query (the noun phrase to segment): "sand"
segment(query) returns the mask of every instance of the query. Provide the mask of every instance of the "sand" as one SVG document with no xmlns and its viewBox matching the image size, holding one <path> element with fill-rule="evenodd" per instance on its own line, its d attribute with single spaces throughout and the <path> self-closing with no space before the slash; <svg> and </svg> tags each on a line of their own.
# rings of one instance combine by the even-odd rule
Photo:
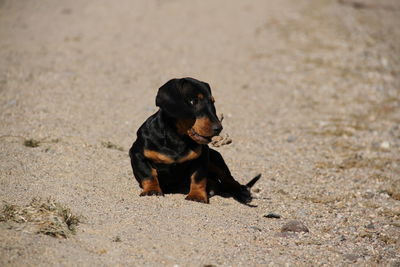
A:
<svg viewBox="0 0 400 267">
<path fill-rule="evenodd" d="M 22 1 L 0 0 L 0 199 L 2 207 L 20 208 L 19 216 L 25 216 L 33 199 L 51 200 L 81 219 L 74 232 L 63 237 L 36 230 L 47 222 L 10 217 L 0 217 L 0 266 L 283 266 L 400 266 L 400 3 L 396 0 L 371 1 L 361 0 L 270 0 L 127 1 L 84 0 L 78 1 Z M 228 134 L 234 142 L 219 148 L 237 180 L 244 183 L 260 172 L 263 176 L 254 188 L 253 207 L 242 205 L 231 198 L 211 197 L 209 205 L 187 201 L 183 194 L 170 194 L 163 197 L 139 197 L 140 190 L 132 174 L 128 153 L 138 127 L 155 111 L 155 96 L 158 88 L 170 78 L 189 76 L 208 82 L 212 88 L 218 113 L 224 113 L 223 134 Z M 301 225 L 299 233 L 286 230 L 293 220 Z M 263 217 L 272 212 L 279 218 Z"/>
</svg>

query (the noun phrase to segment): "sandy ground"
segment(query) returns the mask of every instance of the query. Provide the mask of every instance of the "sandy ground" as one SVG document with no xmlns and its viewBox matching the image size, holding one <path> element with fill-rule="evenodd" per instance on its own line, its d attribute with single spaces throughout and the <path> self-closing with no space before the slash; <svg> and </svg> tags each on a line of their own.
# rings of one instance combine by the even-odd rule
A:
<svg viewBox="0 0 400 267">
<path fill-rule="evenodd" d="M 0 0 L 0 199 L 3 204 L 25 206 L 34 198 L 51 198 L 84 218 L 70 238 L 56 238 L 28 230 L 41 222 L 0 221 L 0 266 L 45 266 L 52 265 L 81 266 L 253 266 L 276 265 L 308 266 L 323 265 L 400 266 L 400 1 L 272 0 L 129 1 L 84 0 L 68 1 Z M 189 76 L 211 83 L 218 113 L 225 113 L 224 132 L 232 137 L 234 143 L 217 149 L 223 154 L 235 177 L 243 183 L 259 172 L 264 175 L 255 188 L 254 208 L 242 205 L 230 198 L 212 197 L 209 205 L 185 201 L 184 195 L 176 194 L 159 197 L 139 197 L 140 190 L 131 172 L 128 150 L 141 123 L 156 110 L 154 99 L 158 87 L 171 78 Z M 291 220 L 301 221 L 310 232 L 281 232 L 282 227 Z M 280 219 L 263 217 L 271 212 L 281 215 Z"/>
</svg>

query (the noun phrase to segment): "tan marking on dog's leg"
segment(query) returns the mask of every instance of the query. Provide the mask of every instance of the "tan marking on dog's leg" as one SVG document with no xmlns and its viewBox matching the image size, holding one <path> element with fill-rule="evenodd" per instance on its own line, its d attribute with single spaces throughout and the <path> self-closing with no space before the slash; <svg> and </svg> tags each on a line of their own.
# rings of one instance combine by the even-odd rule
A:
<svg viewBox="0 0 400 267">
<path fill-rule="evenodd" d="M 143 190 L 140 195 L 141 196 L 146 196 L 155 195 L 162 196 L 163 194 L 161 189 L 159 185 L 158 178 L 157 170 L 153 168 L 152 167 L 151 172 L 152 177 L 148 179 L 143 180 L 141 183 Z"/>
<path fill-rule="evenodd" d="M 207 179 L 205 177 L 201 179 L 202 180 L 196 182 L 195 178 L 197 174 L 197 172 L 196 172 L 191 176 L 191 180 L 190 191 L 186 198 L 184 199 L 189 200 L 204 203 L 209 203 L 209 201 L 206 190 L 207 183 Z"/>
</svg>

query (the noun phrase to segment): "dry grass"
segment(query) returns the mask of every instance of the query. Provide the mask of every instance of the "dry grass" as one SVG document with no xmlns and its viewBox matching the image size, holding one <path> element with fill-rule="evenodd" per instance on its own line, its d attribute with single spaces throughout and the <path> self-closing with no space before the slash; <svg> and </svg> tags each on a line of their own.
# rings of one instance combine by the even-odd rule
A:
<svg viewBox="0 0 400 267">
<path fill-rule="evenodd" d="M 124 151 L 123 147 L 117 145 L 109 141 L 105 141 L 101 142 L 102 146 L 109 149 L 113 149 L 121 151 Z"/>
<path fill-rule="evenodd" d="M 26 139 L 25 138 L 21 136 L 17 136 L 15 137 L 22 138 L 25 140 L 23 142 L 24 146 L 34 148 L 38 147 L 43 143 L 57 143 L 61 140 L 57 138 L 54 139 L 48 140 L 41 139 L 43 140 L 37 140 L 32 138 L 28 139 Z"/>
<path fill-rule="evenodd" d="M 27 147 L 31 147 L 34 148 L 39 146 L 40 142 L 40 141 L 32 139 L 28 139 L 24 141 L 24 145 Z"/>
<path fill-rule="evenodd" d="M 21 229 L 21 227 L 12 227 L 16 224 L 24 224 L 28 227 L 22 227 L 30 230 L 33 232 L 52 236 L 58 238 L 66 238 L 75 233 L 76 227 L 80 222 L 81 220 L 80 216 L 73 215 L 69 209 L 51 199 L 43 200 L 34 198 L 29 205 L 22 207 L 17 205 L 6 203 L 0 213 L 0 222 L 9 223 L 12 228 Z"/>
</svg>

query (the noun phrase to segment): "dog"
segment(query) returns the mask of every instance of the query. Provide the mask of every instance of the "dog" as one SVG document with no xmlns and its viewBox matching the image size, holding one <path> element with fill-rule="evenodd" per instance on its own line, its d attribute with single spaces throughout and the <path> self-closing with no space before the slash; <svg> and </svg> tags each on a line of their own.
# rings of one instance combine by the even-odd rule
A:
<svg viewBox="0 0 400 267">
<path fill-rule="evenodd" d="M 209 203 L 209 197 L 215 194 L 229 194 L 241 203 L 248 204 L 252 199 L 250 189 L 262 175 L 255 176 L 247 185 L 242 185 L 233 178 L 221 154 L 208 146 L 213 136 L 219 135 L 223 128 L 217 116 L 213 98 L 209 84 L 192 78 L 183 78 L 181 79 L 172 79 L 159 88 L 156 98 L 156 106 L 160 107 L 157 112 L 148 118 L 140 127 L 137 132 L 137 138 L 130 149 L 129 153 L 134 176 L 143 190 L 139 196 L 161 196 L 165 193 L 188 193 L 185 199 L 203 203 Z"/>
</svg>

